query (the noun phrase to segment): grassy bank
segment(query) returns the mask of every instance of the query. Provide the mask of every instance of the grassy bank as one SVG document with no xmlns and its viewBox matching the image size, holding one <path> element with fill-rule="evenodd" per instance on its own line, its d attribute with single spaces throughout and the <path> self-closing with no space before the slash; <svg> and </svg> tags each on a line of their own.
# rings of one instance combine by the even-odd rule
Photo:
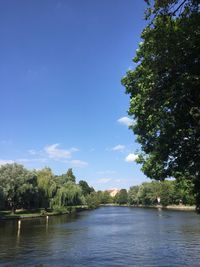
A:
<svg viewBox="0 0 200 267">
<path fill-rule="evenodd" d="M 40 217 L 53 216 L 66 214 L 70 214 L 76 212 L 82 211 L 84 210 L 88 210 L 88 206 L 84 205 L 80 206 L 69 206 L 64 209 L 60 210 L 46 210 L 42 209 L 34 210 L 16 210 L 16 212 L 14 214 L 10 211 L 0 211 L 0 220 L 19 219 L 33 218 Z"/>
</svg>

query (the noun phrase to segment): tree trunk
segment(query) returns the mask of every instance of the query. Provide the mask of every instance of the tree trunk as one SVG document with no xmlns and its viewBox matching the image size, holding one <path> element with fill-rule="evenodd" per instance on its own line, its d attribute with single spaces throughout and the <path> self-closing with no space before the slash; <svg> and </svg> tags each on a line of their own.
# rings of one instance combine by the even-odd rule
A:
<svg viewBox="0 0 200 267">
<path fill-rule="evenodd" d="M 14 214 L 15 214 L 16 210 L 15 204 L 13 203 L 12 202 L 11 209 L 11 213 Z"/>
</svg>

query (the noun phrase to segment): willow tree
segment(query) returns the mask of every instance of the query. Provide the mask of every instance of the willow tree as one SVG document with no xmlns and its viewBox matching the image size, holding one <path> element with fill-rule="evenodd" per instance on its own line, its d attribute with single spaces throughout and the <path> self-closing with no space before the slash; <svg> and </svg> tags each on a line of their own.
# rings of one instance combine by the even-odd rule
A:
<svg viewBox="0 0 200 267">
<path fill-rule="evenodd" d="M 72 181 L 68 181 L 68 182 L 58 188 L 56 193 L 52 201 L 52 204 L 54 208 L 57 207 L 63 207 L 77 205 L 82 204 L 83 199 L 82 192 L 81 188 L 73 182 Z"/>
<path fill-rule="evenodd" d="M 152 5 L 148 0 L 149 7 L 146 14 L 149 20 L 149 24 L 143 31 L 141 36 L 142 40 L 137 51 L 134 61 L 137 65 L 133 71 L 128 71 L 126 76 L 121 80 L 126 89 L 126 93 L 130 94 L 130 102 L 129 115 L 133 116 L 135 123 L 131 128 L 137 136 L 137 140 L 141 145 L 141 153 L 138 160 L 142 165 L 142 170 L 148 177 L 159 180 L 163 180 L 168 177 L 174 177 L 178 179 L 184 178 L 191 179 L 195 186 L 196 202 L 197 208 L 200 209 L 200 89 L 200 81 L 199 77 L 200 67 L 200 25 L 199 0 L 155 0 Z"/>
<path fill-rule="evenodd" d="M 36 172 L 38 188 L 39 192 L 39 197 L 40 207 L 47 208 L 49 207 L 53 197 L 54 197 L 55 193 L 56 193 L 57 187 L 54 177 L 54 175 L 51 170 L 50 168 L 45 168 Z"/>
</svg>

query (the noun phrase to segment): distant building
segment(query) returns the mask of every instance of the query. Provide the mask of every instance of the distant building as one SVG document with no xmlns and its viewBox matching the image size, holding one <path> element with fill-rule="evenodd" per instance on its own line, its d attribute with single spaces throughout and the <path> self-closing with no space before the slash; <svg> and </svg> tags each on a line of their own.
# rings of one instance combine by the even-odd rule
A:
<svg viewBox="0 0 200 267">
<path fill-rule="evenodd" d="M 106 192 L 107 192 L 113 197 L 121 190 L 115 189 L 109 189 L 111 190 L 106 190 Z"/>
</svg>

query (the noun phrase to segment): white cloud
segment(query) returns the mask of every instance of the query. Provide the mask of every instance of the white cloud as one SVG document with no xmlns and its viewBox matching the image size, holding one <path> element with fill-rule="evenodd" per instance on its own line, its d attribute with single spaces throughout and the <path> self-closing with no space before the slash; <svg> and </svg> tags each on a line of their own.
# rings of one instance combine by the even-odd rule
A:
<svg viewBox="0 0 200 267">
<path fill-rule="evenodd" d="M 21 158 L 16 160 L 18 162 L 24 163 L 39 162 L 45 162 L 48 160 L 44 158 L 35 158 L 29 159 L 25 158 Z"/>
<path fill-rule="evenodd" d="M 121 144 L 117 145 L 110 150 L 115 151 L 120 151 L 120 152 L 124 151 L 125 147 L 124 145 L 119 145 Z"/>
<path fill-rule="evenodd" d="M 107 170 L 103 171 L 98 171 L 97 174 L 101 175 L 105 175 L 116 174 L 116 171 L 112 170 Z"/>
<path fill-rule="evenodd" d="M 78 148 L 72 147 L 71 149 L 70 147 L 70 152 L 78 152 L 80 150 Z"/>
<path fill-rule="evenodd" d="M 30 149 L 29 151 L 28 149 L 28 153 L 31 155 L 35 155 L 39 153 L 34 149 Z"/>
<path fill-rule="evenodd" d="M 133 162 L 137 160 L 138 159 L 138 155 L 136 154 L 129 154 L 125 159 L 126 162 Z"/>
<path fill-rule="evenodd" d="M 128 126 L 129 126 L 133 125 L 134 121 L 131 119 L 127 117 L 123 117 L 117 120 L 120 124 L 122 124 Z"/>
<path fill-rule="evenodd" d="M 0 167 L 2 165 L 9 164 L 13 164 L 15 162 L 12 160 L 0 160 Z"/>
<path fill-rule="evenodd" d="M 116 179 L 115 181 L 116 183 L 120 183 L 124 180 L 120 179 Z"/>
<path fill-rule="evenodd" d="M 111 181 L 113 179 L 109 178 L 100 178 L 102 179 L 98 179 L 97 182 L 99 184 L 105 184 Z"/>
<path fill-rule="evenodd" d="M 76 167 L 84 167 L 88 166 L 88 163 L 84 161 L 78 160 L 72 160 L 70 161 L 69 162 L 69 163 Z"/>
<path fill-rule="evenodd" d="M 59 144 L 54 144 L 52 145 L 46 146 L 44 149 L 44 150 L 48 156 L 48 157 L 56 160 L 66 158 L 71 158 L 71 153 L 74 151 L 70 150 L 66 150 L 58 148 Z"/>
</svg>

